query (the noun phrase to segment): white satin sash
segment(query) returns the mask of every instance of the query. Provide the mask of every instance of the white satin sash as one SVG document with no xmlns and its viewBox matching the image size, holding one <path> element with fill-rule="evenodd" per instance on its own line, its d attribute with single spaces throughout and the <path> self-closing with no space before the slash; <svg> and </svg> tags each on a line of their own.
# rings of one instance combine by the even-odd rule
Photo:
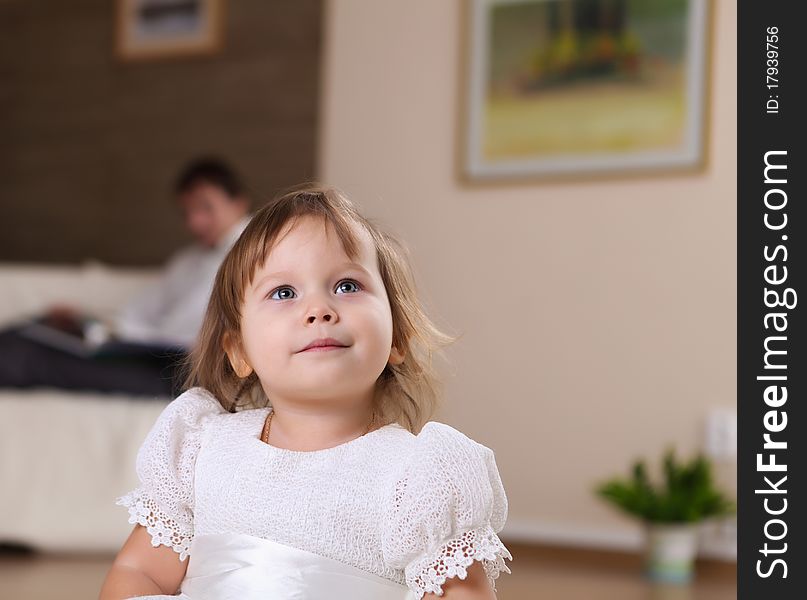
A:
<svg viewBox="0 0 807 600">
<path fill-rule="evenodd" d="M 179 596 L 145 596 L 140 598 L 177 598 L 184 600 L 416 600 L 416 595 L 405 586 L 330 558 L 250 535 L 226 533 L 196 536 L 192 543 L 188 567 Z"/>
</svg>

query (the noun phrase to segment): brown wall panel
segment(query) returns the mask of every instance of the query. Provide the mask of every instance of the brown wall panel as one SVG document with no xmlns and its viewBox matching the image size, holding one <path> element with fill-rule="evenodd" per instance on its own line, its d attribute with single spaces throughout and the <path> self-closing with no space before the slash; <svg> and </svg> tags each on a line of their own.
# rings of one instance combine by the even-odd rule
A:
<svg viewBox="0 0 807 600">
<path fill-rule="evenodd" d="M 162 59 L 143 63 L 120 62 L 114 55 L 114 2 L 107 0 L 0 0 L 0 261 L 71 263 L 91 258 L 122 265 L 157 264 L 190 239 L 183 230 L 170 190 L 176 174 L 187 160 L 199 154 L 215 153 L 228 159 L 244 174 L 258 206 L 279 189 L 314 177 L 321 36 L 321 0 L 270 2 L 263 0 L 233 0 L 226 2 L 224 48 L 215 56 Z"/>
</svg>

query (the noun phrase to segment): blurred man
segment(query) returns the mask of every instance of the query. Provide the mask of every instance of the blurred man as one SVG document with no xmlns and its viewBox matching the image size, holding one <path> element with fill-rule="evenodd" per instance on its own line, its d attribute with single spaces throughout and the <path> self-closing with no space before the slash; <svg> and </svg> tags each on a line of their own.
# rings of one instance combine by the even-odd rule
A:
<svg viewBox="0 0 807 600">
<path fill-rule="evenodd" d="M 200 328 L 217 269 L 228 251 L 240 235 L 249 220 L 249 203 L 245 196 L 242 185 L 232 170 L 221 162 L 213 160 L 201 160 L 190 165 L 178 179 L 175 191 L 188 229 L 198 242 L 178 252 L 169 261 L 159 282 L 136 297 L 119 313 L 114 324 L 114 331 L 120 338 L 137 341 L 172 344 L 189 348 L 193 343 Z"/>
<path fill-rule="evenodd" d="M 29 339 L 16 327 L 0 332 L 0 387 L 46 387 L 153 395 L 176 395 L 179 391 L 181 375 L 178 366 L 198 334 L 218 267 L 249 221 L 250 204 L 239 177 L 228 165 L 215 158 L 198 159 L 187 166 L 177 180 L 174 191 L 187 228 L 196 239 L 195 243 L 179 251 L 170 258 L 157 282 L 145 289 L 122 308 L 107 327 L 110 338 L 162 349 L 126 356 L 84 357 L 74 355 Z M 80 319 L 83 311 L 77 307 L 58 305 L 48 311 L 46 321 L 66 327 Z"/>
</svg>

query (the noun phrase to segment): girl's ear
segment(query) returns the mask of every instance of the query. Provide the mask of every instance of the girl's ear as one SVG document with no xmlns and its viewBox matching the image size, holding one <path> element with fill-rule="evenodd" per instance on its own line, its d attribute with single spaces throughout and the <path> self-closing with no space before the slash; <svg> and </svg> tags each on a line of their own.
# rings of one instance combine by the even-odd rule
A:
<svg viewBox="0 0 807 600">
<path fill-rule="evenodd" d="M 225 332 L 223 339 L 224 350 L 227 356 L 233 370 L 239 378 L 243 379 L 249 376 L 253 370 L 248 361 L 241 345 L 230 332 Z"/>
<path fill-rule="evenodd" d="M 388 360 L 389 364 L 397 365 L 402 363 L 404 360 L 404 354 L 398 350 L 395 346 L 392 346 L 389 358 Z"/>
</svg>

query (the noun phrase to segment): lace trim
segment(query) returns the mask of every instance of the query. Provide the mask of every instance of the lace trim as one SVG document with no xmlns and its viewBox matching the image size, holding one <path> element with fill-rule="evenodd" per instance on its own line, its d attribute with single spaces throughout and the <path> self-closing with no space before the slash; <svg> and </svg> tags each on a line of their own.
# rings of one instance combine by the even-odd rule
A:
<svg viewBox="0 0 807 600">
<path fill-rule="evenodd" d="M 426 593 L 433 593 L 439 596 L 443 595 L 442 586 L 448 578 L 457 577 L 462 580 L 466 579 L 468 567 L 475 561 L 480 561 L 494 591 L 496 591 L 495 580 L 501 572 L 512 573 L 504 563 L 504 559 L 513 560 L 510 552 L 502 543 L 491 527 L 488 525 L 467 531 L 460 536 L 444 544 L 435 552 L 416 560 L 406 568 L 406 583 L 419 600 Z"/>
<path fill-rule="evenodd" d="M 151 543 L 154 548 L 163 545 L 170 547 L 179 554 L 180 561 L 184 561 L 189 555 L 193 534 L 181 531 L 180 525 L 159 508 L 155 502 L 145 492 L 141 487 L 115 500 L 117 505 L 126 506 L 130 515 L 128 522 L 132 524 L 138 523 L 146 528 L 152 538 Z"/>
</svg>

